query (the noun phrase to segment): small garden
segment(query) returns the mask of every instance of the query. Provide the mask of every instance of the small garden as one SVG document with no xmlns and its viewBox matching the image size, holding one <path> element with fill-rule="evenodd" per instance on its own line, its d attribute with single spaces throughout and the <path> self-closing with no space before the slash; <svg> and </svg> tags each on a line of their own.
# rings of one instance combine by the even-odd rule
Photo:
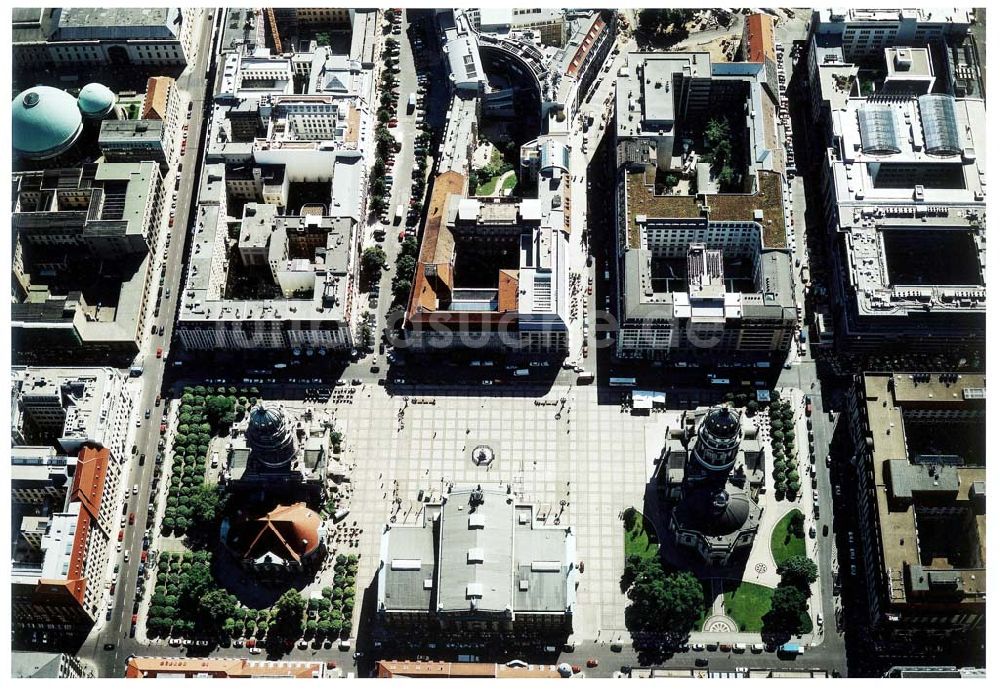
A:
<svg viewBox="0 0 1000 694">
<path fill-rule="evenodd" d="M 233 422 L 242 420 L 248 407 L 257 402 L 257 388 L 244 389 L 219 387 L 214 392 L 203 386 L 187 386 L 182 393 L 177 430 L 173 440 L 171 465 L 172 473 L 162 525 L 162 534 L 182 536 L 197 525 L 214 523 L 222 509 L 224 500 L 218 486 L 205 484 L 205 466 L 212 436 L 226 433 Z"/>
<path fill-rule="evenodd" d="M 654 529 L 644 516 L 632 506 L 624 512 L 625 540 L 625 556 L 652 557 L 658 556 L 659 547 Z"/>
<path fill-rule="evenodd" d="M 775 526 L 771 538 L 771 551 L 775 564 L 779 565 L 787 559 L 798 556 L 806 557 L 804 525 L 805 517 L 800 510 L 794 509 L 788 512 Z"/>
<path fill-rule="evenodd" d="M 733 590 L 725 592 L 723 600 L 726 613 L 737 625 L 738 629 L 745 632 L 760 632 L 763 627 L 763 617 L 770 610 L 773 592 L 771 588 L 748 582 L 741 582 L 738 587 Z"/>
<path fill-rule="evenodd" d="M 515 186 L 517 181 L 516 176 L 507 176 L 502 191 L 496 191 L 497 185 L 506 174 L 514 171 L 514 167 L 511 163 L 504 161 L 503 157 L 499 148 L 494 147 L 488 164 L 470 173 L 470 189 L 476 196 L 488 196 L 500 194 L 507 195 Z"/>
<path fill-rule="evenodd" d="M 795 500 L 801 488 L 801 484 L 797 457 L 794 415 L 791 404 L 786 400 L 778 398 L 773 401 L 769 407 L 771 426 L 771 444 L 773 460 L 772 476 L 775 498 L 779 499 L 783 496 L 790 500 Z"/>
<path fill-rule="evenodd" d="M 211 554 L 207 551 L 161 554 L 158 561 L 156 587 L 152 596 L 147 621 L 147 631 L 150 637 L 173 637 L 222 640 L 227 639 L 259 639 L 280 650 L 289 646 L 288 642 L 304 638 L 320 642 L 327 648 L 333 647 L 331 641 L 341 638 L 349 638 L 355 601 L 355 587 L 358 563 L 357 555 L 336 555 L 333 585 L 322 588 L 322 597 L 306 600 L 294 589 L 287 591 L 269 608 L 255 609 L 242 606 L 235 596 L 217 585 L 211 573 Z"/>
</svg>

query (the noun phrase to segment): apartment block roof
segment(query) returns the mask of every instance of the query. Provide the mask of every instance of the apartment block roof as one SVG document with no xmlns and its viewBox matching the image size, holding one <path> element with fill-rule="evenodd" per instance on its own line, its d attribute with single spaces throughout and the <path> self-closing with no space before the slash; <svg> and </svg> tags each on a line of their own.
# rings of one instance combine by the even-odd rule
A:
<svg viewBox="0 0 1000 694">
<path fill-rule="evenodd" d="M 767 60 L 776 61 L 774 41 L 774 18 L 770 15 L 762 13 L 752 13 L 746 19 L 746 24 L 748 51 L 745 60 L 758 63 Z"/>
<path fill-rule="evenodd" d="M 261 661 L 244 658 L 223 658 L 141 657 L 133 656 L 128 659 L 125 678 L 175 678 L 179 677 L 188 678 L 317 678 L 340 677 L 340 672 L 335 668 L 328 668 L 325 662 L 309 662 L 285 660 L 277 661 Z"/>
<path fill-rule="evenodd" d="M 896 608 L 927 600 L 932 602 L 979 603 L 985 600 L 986 570 L 985 461 L 972 461 L 967 465 L 948 467 L 912 460 L 907 446 L 906 410 L 943 410 L 985 412 L 985 376 L 981 374 L 896 374 L 866 374 L 863 378 L 863 393 L 866 403 L 877 526 L 884 565 L 876 573 L 885 577 L 890 601 Z M 955 523 L 955 530 L 972 533 L 981 554 L 979 568 L 954 567 L 941 557 L 926 566 L 921 556 L 917 507 L 925 505 L 937 508 L 967 508 L 975 520 L 971 525 Z M 956 586 L 958 591 L 941 591 L 945 584 Z M 982 497 L 982 511 L 976 510 L 980 493 Z"/>
<path fill-rule="evenodd" d="M 647 182 L 647 174 L 643 171 L 626 173 L 626 191 L 628 215 L 628 246 L 637 249 L 640 245 L 640 224 L 636 217 L 664 219 L 683 219 L 702 218 L 713 221 L 753 221 L 761 225 L 763 246 L 767 248 L 784 248 L 786 244 L 785 219 L 781 175 L 775 172 L 762 170 L 757 172 L 758 190 L 751 194 L 709 194 L 693 196 L 669 195 L 654 195 L 652 182 Z"/>
<path fill-rule="evenodd" d="M 148 79 L 143 103 L 140 111 L 142 119 L 149 120 L 165 120 L 167 116 L 167 109 L 169 96 L 175 84 L 174 78 L 163 76 L 155 76 Z"/>
<path fill-rule="evenodd" d="M 445 678 L 557 678 L 561 676 L 554 665 L 534 665 L 530 664 L 525 667 L 515 667 L 502 664 L 488 663 L 463 663 L 439 661 L 377 661 L 377 678 L 420 678 L 424 677 Z"/>
</svg>

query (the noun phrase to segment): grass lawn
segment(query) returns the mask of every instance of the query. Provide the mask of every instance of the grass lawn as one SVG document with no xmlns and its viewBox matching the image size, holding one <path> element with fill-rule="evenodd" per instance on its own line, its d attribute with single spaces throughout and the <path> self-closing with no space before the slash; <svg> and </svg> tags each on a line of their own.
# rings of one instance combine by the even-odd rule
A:
<svg viewBox="0 0 1000 694">
<path fill-rule="evenodd" d="M 741 631 L 760 632 L 763 626 L 762 618 L 770 609 L 773 589 L 748 582 L 743 582 L 734 590 L 724 593 L 724 603 L 727 615 L 734 620 Z"/>
<path fill-rule="evenodd" d="M 775 525 L 771 539 L 771 547 L 772 555 L 776 564 L 780 564 L 786 559 L 796 555 L 805 556 L 805 544 L 804 537 L 798 537 L 790 532 L 789 527 L 794 515 L 804 516 L 801 511 L 794 509 L 787 514 Z"/>
<path fill-rule="evenodd" d="M 512 190 L 514 189 L 518 182 L 516 175 L 512 173 L 507 176 L 502 187 L 502 195 L 509 195 Z"/>
<path fill-rule="evenodd" d="M 487 196 L 492 195 L 500 176 L 495 176 L 482 183 L 476 188 L 476 196 Z"/>
<path fill-rule="evenodd" d="M 626 527 L 624 535 L 625 547 L 625 556 L 636 555 L 643 557 L 650 557 L 657 556 L 659 548 L 655 532 L 651 525 L 647 522 L 642 514 L 636 511 L 631 527 Z"/>
</svg>

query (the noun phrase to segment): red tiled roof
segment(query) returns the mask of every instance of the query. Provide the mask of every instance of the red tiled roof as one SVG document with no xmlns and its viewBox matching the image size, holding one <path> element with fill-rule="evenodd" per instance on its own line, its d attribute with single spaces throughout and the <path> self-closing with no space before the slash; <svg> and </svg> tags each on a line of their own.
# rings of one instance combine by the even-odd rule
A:
<svg viewBox="0 0 1000 694">
<path fill-rule="evenodd" d="M 92 516 L 97 518 L 103 493 L 110 456 L 108 449 L 85 446 L 80 452 L 70 494 L 70 500 L 81 502 Z"/>
<path fill-rule="evenodd" d="M 450 195 L 464 195 L 468 185 L 467 178 L 458 172 L 448 171 L 435 178 L 433 185 L 428 215 L 425 225 L 409 303 L 408 317 L 411 321 L 416 313 L 436 311 L 443 294 L 450 291 L 453 281 L 451 265 L 454 253 L 454 237 L 444 222 L 447 200 Z M 428 266 L 436 266 L 437 278 L 427 278 L 425 270 Z"/>
<path fill-rule="evenodd" d="M 68 571 L 66 579 L 40 579 L 35 594 L 48 602 L 57 602 L 67 597 L 81 606 L 84 600 L 87 583 L 85 575 L 85 566 L 89 557 L 87 553 L 89 535 L 98 528 L 98 520 L 110 457 L 109 450 L 88 445 L 81 448 L 70 492 L 70 502 L 80 502 L 80 509 L 70 554 Z"/>
<path fill-rule="evenodd" d="M 508 667 L 507 665 L 491 663 L 463 663 L 439 661 L 430 662 L 414 661 L 377 661 L 377 678 L 392 678 L 396 677 L 413 678 L 427 677 L 450 678 L 560 678 L 559 674 L 554 667 L 539 665 L 529 666 L 529 668 L 517 667 Z"/>
<path fill-rule="evenodd" d="M 168 96 L 174 83 L 173 78 L 162 76 L 157 77 L 150 77 L 147 81 L 147 87 L 141 110 L 141 118 L 148 120 L 165 120 L 167 115 Z"/>
<path fill-rule="evenodd" d="M 577 49 L 573 59 L 568 67 L 566 71 L 566 75 L 574 77 L 585 61 L 586 57 L 593 45 L 595 39 L 604 29 L 605 23 L 602 17 L 598 16 Z"/>
<path fill-rule="evenodd" d="M 245 658 L 180 658 L 158 657 L 130 657 L 127 663 L 125 678 L 155 678 L 159 675 L 165 675 L 193 677 L 202 674 L 215 678 L 293 677 L 298 678 L 313 678 L 315 673 L 323 674 L 326 665 L 321 662 L 282 661 L 251 661 Z"/>
<path fill-rule="evenodd" d="M 765 59 L 776 60 L 773 29 L 774 21 L 771 16 L 757 13 L 749 15 L 746 20 L 747 42 L 747 54 L 744 58 L 749 62 L 762 63 Z"/>
<path fill-rule="evenodd" d="M 300 561 L 301 557 L 312 553 L 319 545 L 319 528 L 321 523 L 319 515 L 301 502 L 291 506 L 279 506 L 261 518 L 248 521 L 240 534 L 243 539 L 252 538 L 245 546 L 243 552 L 245 558 L 256 558 L 271 553 L 285 560 Z"/>
</svg>

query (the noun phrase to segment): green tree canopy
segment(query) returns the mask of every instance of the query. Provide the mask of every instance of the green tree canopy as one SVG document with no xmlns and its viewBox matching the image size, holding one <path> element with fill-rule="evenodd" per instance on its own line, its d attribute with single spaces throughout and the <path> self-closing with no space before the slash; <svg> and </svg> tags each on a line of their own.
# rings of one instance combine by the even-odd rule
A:
<svg viewBox="0 0 1000 694">
<path fill-rule="evenodd" d="M 777 568 L 777 572 L 782 578 L 782 583 L 799 587 L 808 586 L 816 580 L 818 576 L 818 568 L 814 561 L 807 557 L 799 555 L 793 555 L 779 564 Z"/>
<path fill-rule="evenodd" d="M 412 277 L 416 265 L 415 258 L 408 255 L 397 258 L 397 275 L 400 277 Z"/>
<path fill-rule="evenodd" d="M 789 530 L 798 537 L 804 537 L 804 516 L 801 511 L 795 509 L 792 513 L 789 523 Z"/>
<path fill-rule="evenodd" d="M 628 593 L 631 603 L 627 609 L 626 618 L 630 630 L 660 633 L 681 634 L 690 632 L 696 620 L 701 614 L 704 602 L 704 589 L 691 572 L 677 572 L 667 575 L 657 557 L 650 557 L 641 561 L 636 568 L 634 579 Z"/>
<path fill-rule="evenodd" d="M 386 254 L 382 248 L 375 246 L 370 246 L 363 251 L 362 258 L 362 269 L 368 275 L 377 277 L 381 272 L 383 263 L 386 261 Z"/>
<path fill-rule="evenodd" d="M 199 610 L 207 623 L 217 627 L 230 620 L 237 610 L 237 599 L 227 591 L 221 588 L 216 588 L 203 594 L 198 601 Z"/>
<path fill-rule="evenodd" d="M 289 589 L 274 603 L 272 624 L 268 632 L 267 641 L 268 651 L 277 651 L 286 650 L 286 642 L 293 641 L 301 636 L 303 630 L 305 602 L 299 592 L 293 589 Z"/>
<path fill-rule="evenodd" d="M 191 491 L 188 504 L 191 509 L 191 519 L 197 523 L 211 524 L 215 522 L 222 510 L 223 504 L 222 494 L 217 486 L 207 485 L 202 485 Z"/>
<path fill-rule="evenodd" d="M 418 253 L 418 245 L 416 239 L 413 237 L 406 237 L 400 246 L 400 254 L 416 257 Z"/>
<path fill-rule="evenodd" d="M 201 597 L 216 586 L 208 562 L 196 563 L 185 569 L 181 579 L 180 587 L 181 591 L 181 603 L 192 606 L 199 604 Z"/>
<path fill-rule="evenodd" d="M 808 612 L 807 594 L 797 587 L 790 585 L 779 585 L 772 595 L 771 602 L 771 609 L 763 617 L 763 629 L 765 633 L 776 634 L 786 636 L 794 634 L 801 634 L 811 629 L 811 621 Z"/>
</svg>

